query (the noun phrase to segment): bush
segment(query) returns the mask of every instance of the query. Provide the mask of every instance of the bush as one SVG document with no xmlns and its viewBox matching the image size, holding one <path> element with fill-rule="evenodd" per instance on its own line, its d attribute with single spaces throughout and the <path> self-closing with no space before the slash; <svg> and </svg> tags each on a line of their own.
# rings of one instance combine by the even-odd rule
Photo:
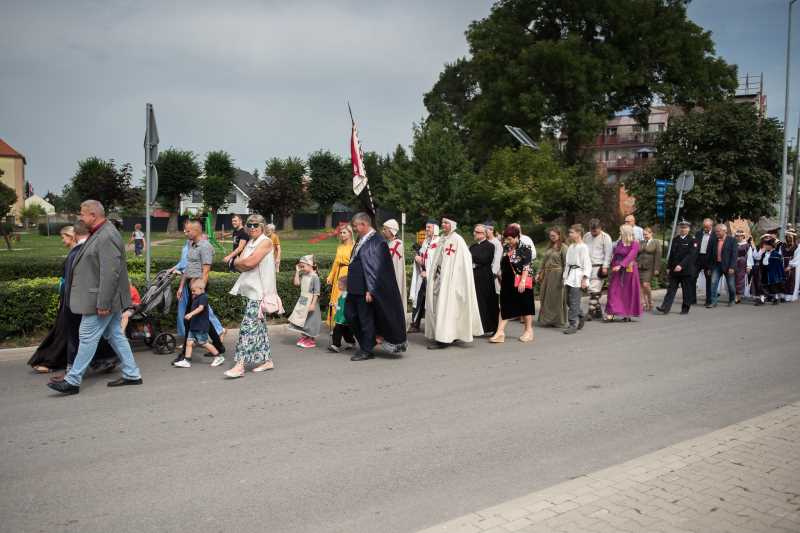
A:
<svg viewBox="0 0 800 533">
<path fill-rule="evenodd" d="M 41 277 L 33 279 L 20 279 L 0 282 L 0 339 L 16 336 L 29 335 L 37 331 L 45 330 L 53 326 L 58 310 L 58 298 L 59 277 Z M 236 326 L 241 321 L 243 309 L 242 297 L 230 295 L 229 292 L 237 278 L 238 274 L 211 272 L 208 290 L 209 300 L 217 316 L 226 324 Z M 293 285 L 293 271 L 277 273 L 277 288 L 287 313 L 290 313 L 299 296 L 299 288 Z M 173 297 L 172 309 L 162 315 L 166 330 L 174 330 L 175 319 L 177 311 L 177 303 Z M 137 273 L 130 273 L 131 281 L 143 296 L 145 292 L 144 275 Z M 323 293 L 320 299 L 320 303 L 323 313 L 327 306 L 330 293 L 323 281 Z M 173 283 L 173 290 L 177 291 L 178 279 Z"/>
<path fill-rule="evenodd" d="M 59 277 L 63 274 L 63 264 L 64 258 L 47 258 L 27 257 L 24 261 L 0 262 L 0 282 L 24 279 Z M 144 277 L 145 269 L 145 263 L 144 258 L 134 257 L 129 257 L 127 261 L 129 274 L 140 274 Z M 151 273 L 154 274 L 161 270 L 170 269 L 177 261 L 177 257 L 175 260 L 151 259 Z M 322 256 L 317 259 L 321 276 L 326 276 L 331 267 L 333 260 L 333 256 Z M 300 257 L 288 257 L 282 260 L 282 270 L 293 273 L 293 266 Z M 228 265 L 218 260 L 212 266 L 212 272 L 228 273 Z M 63 255 L 66 256 L 66 248 Z"/>
</svg>

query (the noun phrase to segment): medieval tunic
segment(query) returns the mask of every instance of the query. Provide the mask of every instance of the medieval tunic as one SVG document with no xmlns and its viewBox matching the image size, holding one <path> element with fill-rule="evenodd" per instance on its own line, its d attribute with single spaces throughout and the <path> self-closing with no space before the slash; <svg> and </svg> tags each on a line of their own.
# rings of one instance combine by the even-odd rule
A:
<svg viewBox="0 0 800 533">
<path fill-rule="evenodd" d="M 747 283 L 747 268 L 752 266 L 752 248 L 747 241 L 742 241 L 738 243 L 737 250 L 737 257 L 735 265 L 735 275 L 736 295 L 739 296 L 745 295 L 745 290 Z"/>
<path fill-rule="evenodd" d="M 474 336 L 479 336 L 483 334 L 472 272 L 472 260 L 465 240 L 453 230 L 449 235 L 442 237 L 435 252 L 431 268 L 428 272 L 426 302 L 425 333 L 426 337 L 441 343 L 451 343 L 457 340 L 471 342 Z"/>
<path fill-rule="evenodd" d="M 335 327 L 334 314 L 334 308 L 339 298 L 340 293 L 339 284 L 339 279 L 348 275 L 348 269 L 354 244 L 355 243 L 351 242 L 346 244 L 343 243 L 338 245 L 335 257 L 329 274 L 326 281 L 331 287 L 331 291 L 328 308 L 328 312 L 326 321 L 331 330 Z"/>
<path fill-rule="evenodd" d="M 655 272 L 661 270 L 662 246 L 661 242 L 655 239 L 650 239 L 641 247 L 637 259 L 640 281 L 644 283 L 650 283 Z"/>
<path fill-rule="evenodd" d="M 472 258 L 475 289 L 482 326 L 485 333 L 492 333 L 497 330 L 499 309 L 497 294 L 494 283 L 495 277 L 492 270 L 495 248 L 491 242 L 485 240 L 472 244 L 469 249 Z"/>
<path fill-rule="evenodd" d="M 567 302 L 565 295 L 563 280 L 563 273 L 566 263 L 567 246 L 562 244 L 558 250 L 551 247 L 546 250 L 543 256 L 540 273 L 541 277 L 540 288 L 540 297 L 541 305 L 538 323 L 545 326 L 561 327 L 565 325 L 567 317 Z"/>
<path fill-rule="evenodd" d="M 630 245 L 625 245 L 622 241 L 618 242 L 614 249 L 609 276 L 608 297 L 605 314 L 624 317 L 641 316 L 641 308 L 640 289 L 637 259 L 639 247 L 639 242 L 634 240 Z M 619 270 L 613 273 L 612 268 L 619 265 Z"/>
<path fill-rule="evenodd" d="M 394 239 L 388 242 L 389 250 L 393 265 L 398 288 L 400 292 L 401 300 L 403 304 L 403 313 L 406 314 L 407 310 L 406 276 L 405 269 L 405 262 L 403 241 L 399 239 Z"/>
</svg>

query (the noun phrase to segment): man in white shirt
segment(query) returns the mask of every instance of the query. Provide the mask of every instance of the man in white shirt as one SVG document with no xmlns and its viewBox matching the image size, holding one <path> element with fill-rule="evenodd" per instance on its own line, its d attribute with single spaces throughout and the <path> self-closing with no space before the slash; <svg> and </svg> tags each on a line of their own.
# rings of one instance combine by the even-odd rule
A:
<svg viewBox="0 0 800 533">
<path fill-rule="evenodd" d="M 589 295 L 589 309 L 585 320 L 601 319 L 603 317 L 600 301 L 605 280 L 608 275 L 608 270 L 612 257 L 613 247 L 611 237 L 603 231 L 601 221 L 597 218 L 590 220 L 590 231 L 583 236 L 583 241 L 589 250 L 592 266 L 588 287 Z"/>
<path fill-rule="evenodd" d="M 636 220 L 634 215 L 630 214 L 625 217 L 624 223 L 633 228 L 634 236 L 635 240 L 640 241 L 644 240 L 643 228 L 637 225 L 636 224 Z"/>
<path fill-rule="evenodd" d="M 588 288 L 592 269 L 592 262 L 587 245 L 582 240 L 583 228 L 582 224 L 575 224 L 570 227 L 568 234 L 570 243 L 566 255 L 566 261 L 563 276 L 564 284 L 567 289 L 569 327 L 564 330 L 564 334 L 573 334 L 584 327 L 584 316 L 581 309 L 581 302 L 582 290 Z"/>
</svg>

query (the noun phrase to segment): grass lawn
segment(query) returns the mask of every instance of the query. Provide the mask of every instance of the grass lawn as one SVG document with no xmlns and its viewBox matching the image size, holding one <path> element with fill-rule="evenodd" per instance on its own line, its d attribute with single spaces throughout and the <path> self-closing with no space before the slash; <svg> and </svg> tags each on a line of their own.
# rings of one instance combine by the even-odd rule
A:
<svg viewBox="0 0 800 533">
<path fill-rule="evenodd" d="M 40 236 L 34 229 L 27 233 L 20 233 L 20 242 L 14 242 L 10 252 L 5 248 L 4 243 L 0 243 L 0 264 L 20 261 L 26 258 L 52 258 L 56 260 L 62 260 L 66 257 L 67 251 L 63 246 L 59 236 Z M 312 244 L 308 240 L 321 234 L 323 230 L 298 230 L 291 232 L 279 232 L 281 240 L 282 256 L 286 258 L 296 258 L 309 253 L 331 256 L 335 255 L 338 240 L 334 237 Z M 153 233 L 151 237 L 153 258 L 178 261 L 184 241 L 182 233 Z M 408 232 L 406 240 L 407 258 L 411 257 L 411 245 L 414 241 L 414 235 Z M 231 247 L 232 243 L 231 239 L 223 239 L 221 243 L 225 249 L 225 254 Z M 130 235 L 126 232 L 122 238 L 129 239 Z M 129 257 L 133 256 L 132 247 L 128 252 Z M 222 252 L 217 252 L 217 257 L 222 258 Z"/>
</svg>

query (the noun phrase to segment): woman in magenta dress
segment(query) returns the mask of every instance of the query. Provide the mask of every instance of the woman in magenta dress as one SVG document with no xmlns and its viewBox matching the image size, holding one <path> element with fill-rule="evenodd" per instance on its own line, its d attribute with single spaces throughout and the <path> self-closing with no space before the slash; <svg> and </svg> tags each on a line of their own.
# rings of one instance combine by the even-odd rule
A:
<svg viewBox="0 0 800 533">
<path fill-rule="evenodd" d="M 620 238 L 614 249 L 609 276 L 608 292 L 605 322 L 613 322 L 615 317 L 622 317 L 624 322 L 630 322 L 632 316 L 641 316 L 641 306 L 637 257 L 639 249 L 639 243 L 635 240 L 632 226 L 624 225 L 620 229 Z"/>
</svg>

